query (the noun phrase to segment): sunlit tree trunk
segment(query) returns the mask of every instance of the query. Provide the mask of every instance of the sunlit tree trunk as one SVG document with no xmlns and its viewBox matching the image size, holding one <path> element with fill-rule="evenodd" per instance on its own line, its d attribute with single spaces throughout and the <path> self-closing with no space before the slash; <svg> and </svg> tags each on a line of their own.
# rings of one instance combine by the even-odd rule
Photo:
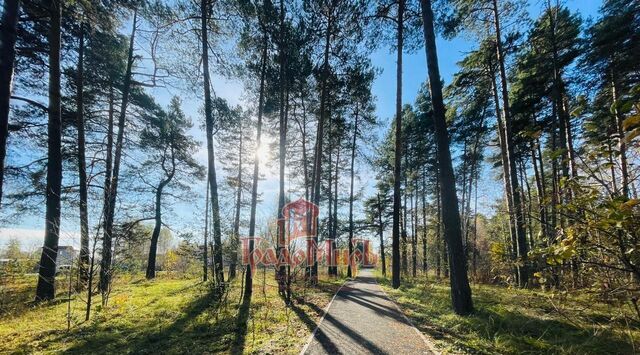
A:
<svg viewBox="0 0 640 355">
<path fill-rule="evenodd" d="M 134 10 L 134 15 L 128 53 L 127 65 L 123 83 L 121 105 L 118 122 L 118 132 L 115 144 L 115 152 L 113 158 L 113 165 L 108 183 L 105 186 L 105 198 L 102 253 L 100 272 L 100 281 L 99 285 L 103 298 L 103 305 L 107 300 L 110 287 L 112 272 L 111 268 L 112 260 L 112 246 L 113 230 L 119 173 L 120 169 L 126 122 L 126 112 L 129 100 L 132 77 L 132 70 L 134 58 L 134 45 L 137 22 L 137 10 Z"/>
<path fill-rule="evenodd" d="M 80 214 L 80 239 L 81 243 L 80 250 L 80 277 L 82 282 L 85 283 L 88 277 L 87 272 L 89 261 L 89 239 L 88 208 L 87 201 L 88 197 L 85 146 L 84 98 L 84 24 L 80 23 L 78 54 L 76 94 L 76 125 L 78 137 L 77 142 L 77 152 L 80 202 L 79 206 Z"/>
<path fill-rule="evenodd" d="M 283 210 L 285 203 L 285 173 L 286 135 L 287 130 L 286 113 L 286 108 L 285 87 L 287 86 L 285 73 L 284 12 L 283 0 L 280 0 L 280 28 L 278 48 L 279 52 L 280 80 L 279 84 L 280 88 L 279 98 L 280 102 L 279 109 L 279 183 L 278 222 L 278 230 L 277 232 L 278 240 L 276 248 L 276 256 L 279 261 L 281 255 L 285 249 L 285 226 Z M 279 265 L 276 277 L 278 281 L 280 294 L 286 296 L 287 275 L 285 265 Z"/>
<path fill-rule="evenodd" d="M 437 150 L 442 200 L 442 209 L 444 232 L 447 243 L 449 257 L 450 279 L 452 306 L 455 313 L 463 315 L 471 313 L 473 308 L 462 241 L 461 226 L 456 193 L 455 181 L 450 151 L 449 142 L 438 62 L 433 21 L 433 14 L 431 6 L 431 0 L 421 0 L 423 24 L 429 83 L 433 112 L 433 117 Z"/>
<path fill-rule="evenodd" d="M 213 106 L 211 94 L 211 84 L 209 66 L 208 19 L 209 14 L 208 5 L 208 0 L 201 0 L 201 23 L 202 57 L 204 84 L 205 118 L 207 147 L 208 165 L 208 182 L 210 186 L 213 233 L 214 250 L 213 259 L 214 257 L 215 282 L 218 287 L 222 289 L 224 282 L 224 275 L 222 255 L 221 225 L 219 209 L 218 192 L 215 164 L 215 154 L 213 144 L 213 133 L 214 127 Z"/>
<path fill-rule="evenodd" d="M 231 255 L 231 259 L 229 269 L 229 279 L 232 279 L 236 277 L 236 267 L 238 255 L 237 254 L 237 250 L 239 246 L 239 238 L 240 216 L 241 207 L 242 189 L 243 180 L 242 179 L 243 142 L 242 120 L 240 122 L 238 141 L 239 146 L 238 163 L 238 170 L 237 181 L 235 214 L 234 216 Z"/>
<path fill-rule="evenodd" d="M 55 281 L 56 265 L 60 227 L 61 201 L 62 167 L 61 134 L 62 136 L 60 74 L 61 6 L 59 0 L 52 0 L 50 4 L 50 27 L 48 35 L 49 49 L 49 78 L 48 135 L 48 153 L 46 187 L 46 197 L 45 236 L 39 266 L 39 271 L 35 301 L 51 300 L 55 298 Z"/>
<path fill-rule="evenodd" d="M 517 264 L 519 285 L 522 287 L 526 286 L 528 282 L 527 249 L 526 234 L 524 228 L 524 219 L 520 192 L 520 188 L 518 183 L 515 152 L 508 95 L 507 78 L 505 66 L 504 52 L 502 46 L 500 19 L 497 0 L 493 0 L 493 9 L 496 40 L 496 52 L 501 83 L 502 95 L 502 114 L 503 112 L 505 138 L 504 142 L 506 147 L 508 168 L 510 178 L 511 192 L 512 196 L 517 248 L 517 255 L 520 260 Z"/>
<path fill-rule="evenodd" d="M 263 39 L 263 45 L 261 57 L 261 66 L 258 107 L 258 112 L 256 132 L 256 148 L 258 149 L 261 144 L 261 139 L 263 119 L 264 101 L 267 57 L 268 38 L 265 32 Z M 255 227 L 256 223 L 257 193 L 259 178 L 259 157 L 257 153 L 254 156 L 254 161 L 252 183 L 249 228 L 249 248 L 248 252 L 251 257 L 254 249 Z M 248 263 L 245 275 L 245 286 L 244 293 L 245 297 L 250 297 L 252 293 L 253 277 L 252 273 L 254 272 L 251 267 L 251 263 Z"/>
<path fill-rule="evenodd" d="M 379 193 L 377 194 L 378 212 L 378 231 L 380 242 L 380 252 L 382 267 L 382 273 L 386 278 L 386 260 L 384 246 L 384 229 L 383 225 L 382 216 L 383 211 Z"/>
<path fill-rule="evenodd" d="M 402 169 L 401 171 L 402 150 L 402 70 L 404 15 L 405 0 L 398 0 L 397 37 L 396 92 L 396 102 L 395 141 L 394 164 L 393 206 L 392 237 L 392 287 L 397 289 L 400 285 L 400 236 L 401 184 Z"/>
<path fill-rule="evenodd" d="M 327 19 L 327 26 L 325 34 L 325 39 L 322 70 L 320 109 L 317 127 L 315 148 L 314 157 L 313 188 L 312 201 L 318 207 L 320 203 L 320 192 L 322 168 L 322 150 L 324 134 L 324 126 L 326 119 L 326 112 L 329 69 L 329 59 L 332 30 L 333 26 L 330 12 Z M 313 280 L 317 275 L 317 260 L 313 257 L 312 265 L 308 266 L 308 275 Z M 313 238 L 314 243 L 318 243 L 317 230 Z"/>
<path fill-rule="evenodd" d="M 354 188 L 355 166 L 356 145 L 358 132 L 358 121 L 359 117 L 357 106 L 356 109 L 354 123 L 354 130 L 352 140 L 351 152 L 350 171 L 350 184 L 349 207 L 349 232 L 348 241 L 349 255 L 352 255 L 353 251 L 353 245 L 352 245 L 354 230 L 353 208 L 354 200 Z M 351 263 L 349 263 L 347 273 L 347 277 L 352 277 Z"/>
<path fill-rule="evenodd" d="M 161 181 L 156 190 L 155 197 L 155 213 L 154 220 L 155 222 L 152 234 L 148 259 L 146 274 L 146 279 L 151 279 L 155 278 L 156 261 L 157 247 L 162 225 L 162 196 L 164 188 L 172 181 L 176 169 L 174 152 L 172 146 L 171 151 L 171 166 L 170 170 L 166 170 L 164 166 L 167 158 L 163 157 L 162 166 L 163 170 L 169 172 L 166 177 L 166 178 Z M 206 243 L 205 248 L 206 250 Z"/>
</svg>

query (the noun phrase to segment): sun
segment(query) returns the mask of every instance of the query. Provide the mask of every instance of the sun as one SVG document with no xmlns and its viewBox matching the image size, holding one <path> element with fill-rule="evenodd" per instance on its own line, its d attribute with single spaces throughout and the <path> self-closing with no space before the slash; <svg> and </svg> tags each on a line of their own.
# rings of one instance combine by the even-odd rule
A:
<svg viewBox="0 0 640 355">
<path fill-rule="evenodd" d="M 256 155 L 259 161 L 263 163 L 267 160 L 270 154 L 269 148 L 267 144 L 263 143 L 257 148 L 256 153 Z"/>
</svg>

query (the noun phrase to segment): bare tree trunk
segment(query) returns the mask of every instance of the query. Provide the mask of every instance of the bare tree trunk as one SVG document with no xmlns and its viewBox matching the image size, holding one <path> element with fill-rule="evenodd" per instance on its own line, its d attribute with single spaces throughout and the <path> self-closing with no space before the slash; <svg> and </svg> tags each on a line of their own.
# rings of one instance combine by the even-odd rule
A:
<svg viewBox="0 0 640 355">
<path fill-rule="evenodd" d="M 412 261 L 412 276 L 415 277 L 417 276 L 417 240 L 416 227 L 417 221 L 416 210 L 417 200 L 416 191 L 414 188 L 414 192 L 410 195 L 410 203 L 411 209 L 410 207 L 411 219 L 411 239 L 412 249 L 411 253 Z M 415 202 L 413 201 L 415 196 Z"/>
<path fill-rule="evenodd" d="M 242 172 L 243 150 L 243 142 L 242 121 L 240 121 L 239 133 L 238 141 L 239 145 L 238 168 L 236 197 L 235 216 L 234 216 L 232 244 L 231 251 L 231 259 L 229 269 L 229 279 L 232 279 L 236 277 L 236 267 L 238 255 L 237 254 L 237 250 L 239 246 L 239 239 L 240 217 L 242 193 Z"/>
<path fill-rule="evenodd" d="M 378 210 L 378 230 L 380 242 L 380 251 L 382 266 L 382 273 L 386 278 L 386 260 L 384 248 L 384 238 L 382 216 L 383 212 L 379 193 L 377 194 Z"/>
<path fill-rule="evenodd" d="M 85 149 L 85 134 L 84 111 L 83 107 L 84 101 L 84 23 L 80 23 L 80 28 L 78 54 L 76 94 L 76 125 L 78 137 L 77 148 L 80 207 L 80 229 L 81 235 L 80 260 L 80 277 L 83 284 L 87 281 L 88 277 L 87 273 L 87 269 L 89 262 L 89 236 L 88 213 L 88 207 L 87 203 L 88 197 L 87 179 Z"/>
<path fill-rule="evenodd" d="M 170 182 L 173 176 L 171 176 L 161 182 L 156 191 L 155 198 L 155 223 L 151 239 L 146 274 L 146 279 L 153 279 L 156 275 L 155 271 L 156 267 L 157 247 L 162 224 L 162 217 L 161 202 L 163 190 L 166 185 Z M 206 244 L 205 247 L 206 250 Z"/>
<path fill-rule="evenodd" d="M 502 109 L 504 121 L 505 140 L 512 195 L 516 236 L 517 246 L 517 255 L 520 260 L 517 264 L 519 286 L 524 287 L 528 284 L 527 247 L 526 236 L 524 228 L 524 219 L 517 175 L 516 161 L 515 154 L 508 97 L 507 79 L 501 40 L 501 32 L 497 0 L 493 0 L 493 5 L 494 21 L 496 33 L 496 51 L 502 90 L 502 99 L 503 105 Z"/>
<path fill-rule="evenodd" d="M 435 235 L 436 245 L 435 249 L 436 255 L 436 275 L 437 279 L 440 279 L 442 270 L 442 263 L 441 259 L 443 256 L 443 251 L 447 252 L 443 245 L 441 229 L 442 214 L 441 207 L 441 193 L 440 191 L 441 187 L 440 183 L 439 170 L 436 166 L 436 228 Z"/>
<path fill-rule="evenodd" d="M 280 27 L 278 48 L 279 52 L 279 62 L 280 70 L 279 77 L 280 81 L 279 86 L 280 86 L 279 101 L 280 101 L 279 110 L 279 199 L 277 216 L 278 220 L 278 240 L 276 250 L 276 257 L 280 261 L 280 255 L 284 252 L 285 246 L 285 224 L 283 211 L 285 203 L 285 161 L 287 133 L 286 110 L 285 88 L 286 84 L 285 71 L 284 24 L 284 1 L 280 0 Z M 287 274 L 285 265 L 278 265 L 277 278 L 281 295 L 286 296 Z"/>
<path fill-rule="evenodd" d="M 333 181 L 334 187 L 333 189 L 334 193 L 333 216 L 332 221 L 333 221 L 332 226 L 331 236 L 332 240 L 332 250 L 336 250 L 337 246 L 336 241 L 337 237 L 338 223 L 339 223 L 337 214 L 338 208 L 338 181 L 339 177 L 338 172 L 339 172 L 340 154 L 340 142 L 338 142 L 338 147 L 336 157 L 335 173 Z M 337 266 L 333 266 L 331 272 L 332 270 L 332 275 L 337 276 L 338 272 Z"/>
<path fill-rule="evenodd" d="M 408 273 L 408 267 L 409 263 L 408 258 L 407 221 L 407 189 L 408 191 L 407 175 L 408 175 L 406 171 L 408 166 L 408 162 L 407 155 L 404 155 L 405 170 L 404 174 L 404 189 L 401 189 L 401 192 L 403 200 L 401 212 L 402 213 L 401 228 L 401 246 L 402 268 L 402 272 L 405 277 Z"/>
<path fill-rule="evenodd" d="M 354 229 L 353 211 L 354 195 L 355 157 L 357 137 L 358 133 L 358 108 L 356 107 L 355 117 L 354 124 L 354 129 L 352 141 L 351 151 L 350 174 L 350 185 L 349 208 L 349 232 L 348 241 L 349 255 L 352 255 L 353 251 L 352 241 L 354 233 L 353 229 Z M 349 263 L 347 273 L 347 277 L 352 277 L 351 263 Z"/>
<path fill-rule="evenodd" d="M 531 154 L 534 172 L 534 176 L 535 180 L 537 196 L 538 210 L 540 221 L 540 230 L 543 236 L 543 240 L 547 241 L 549 233 L 548 232 L 547 220 L 545 202 L 545 195 L 546 195 L 544 187 L 544 177 L 541 172 L 541 169 L 538 168 L 538 159 L 535 146 L 537 143 L 531 142 Z"/>
<path fill-rule="evenodd" d="M 324 125 L 326 118 L 327 85 L 329 72 L 329 59 L 331 38 L 331 34 L 333 26 L 330 12 L 327 21 L 327 27 L 325 35 L 324 57 L 323 62 L 321 86 L 320 111 L 317 129 L 314 157 L 313 188 L 312 197 L 313 203 L 318 207 L 320 203 L 320 192 L 322 168 L 322 149 L 324 133 Z M 317 260 L 312 256 L 313 261 L 309 268 L 308 273 L 311 279 L 317 276 Z M 312 240 L 317 244 L 318 241 L 317 230 Z M 310 229 L 311 223 L 308 223 Z M 311 252 L 315 255 L 315 251 Z"/>
<path fill-rule="evenodd" d="M 0 31 L 0 132 L 0 209 L 3 192 L 4 170 L 4 162 L 6 155 L 10 105 L 10 98 L 12 90 L 14 68 L 15 52 L 15 46 L 17 34 L 16 31 L 19 13 L 20 4 L 20 0 L 6 0 L 3 2 L 2 25 L 2 31 Z"/>
<path fill-rule="evenodd" d="M 207 178 L 205 200 L 205 221 L 204 232 L 203 255 L 203 280 L 205 283 L 208 279 L 208 245 L 209 223 L 209 204 L 210 206 L 209 196 L 210 192 L 209 189 L 208 176 Z"/>
<path fill-rule="evenodd" d="M 260 147 L 261 143 L 261 138 L 263 119 L 265 85 L 268 41 L 267 35 L 264 33 L 261 60 L 261 68 L 259 94 L 256 140 L 256 147 Z M 251 199 L 249 227 L 249 248 L 248 252 L 251 259 L 254 247 L 257 200 L 257 192 L 259 180 L 259 158 L 257 153 L 254 158 Z M 251 297 L 253 281 L 253 274 L 254 270 L 251 269 L 251 263 L 248 263 L 245 275 L 245 285 L 244 294 L 246 298 Z"/>
<path fill-rule="evenodd" d="M 617 137 L 619 155 L 622 195 L 625 198 L 629 198 L 629 176 L 627 158 L 627 148 L 623 128 L 623 123 L 624 119 L 623 115 L 618 108 L 618 103 L 619 99 L 617 79 L 613 70 L 611 74 L 612 79 L 611 84 L 611 88 L 615 121 L 615 129 Z"/>
<path fill-rule="evenodd" d="M 50 4 L 50 27 L 48 35 L 49 49 L 49 90 L 48 125 L 48 153 L 46 187 L 46 223 L 44 243 L 39 264 L 39 274 L 36 292 L 36 301 L 50 300 L 55 298 L 55 282 L 56 264 L 60 227 L 61 202 L 62 164 L 61 139 L 62 129 L 61 118 L 60 65 L 61 15 L 61 3 L 57 0 L 52 0 Z"/>
<path fill-rule="evenodd" d="M 452 304 L 454 312 L 461 315 L 470 314 L 473 310 L 473 306 L 467 273 L 466 261 L 463 250 L 460 217 L 458 211 L 455 181 L 449 145 L 449 139 L 447 129 L 438 62 L 431 4 L 431 0 L 421 0 L 422 14 L 429 82 L 433 112 L 433 117 L 438 158 L 442 200 L 443 224 L 448 248 L 450 271 L 450 280 Z"/>
<path fill-rule="evenodd" d="M 105 213 L 104 217 L 102 255 L 100 273 L 100 282 L 99 286 L 103 296 L 103 303 L 106 302 L 111 281 L 112 247 L 113 227 L 119 175 L 126 122 L 126 112 L 129 100 L 134 56 L 134 45 L 137 22 L 137 8 L 134 12 L 131 36 L 129 45 L 127 65 L 124 80 L 122 92 L 122 100 L 118 123 L 118 132 L 115 145 L 115 151 L 112 171 L 108 185 L 105 185 L 105 205 L 104 209 Z"/>
<path fill-rule="evenodd" d="M 402 150 L 402 64 L 403 46 L 404 12 L 405 0 L 398 0 L 397 37 L 396 90 L 396 112 L 395 131 L 394 174 L 393 199 L 392 251 L 392 287 L 396 288 L 400 287 L 400 232 L 401 188 L 401 178 L 402 172 L 401 168 Z"/>
<path fill-rule="evenodd" d="M 208 162 L 208 174 L 211 196 L 211 204 L 213 229 L 214 253 L 215 281 L 217 286 L 222 289 L 224 286 L 224 273 L 222 256 L 221 225 L 219 209 L 218 192 L 215 164 L 215 154 L 213 144 L 213 133 L 214 127 L 213 106 L 211 94 L 211 84 L 209 67 L 208 36 L 208 0 L 201 0 L 201 25 L 202 55 L 204 86 L 205 115 Z"/>
<path fill-rule="evenodd" d="M 421 196 L 422 208 L 423 230 L 423 235 L 422 239 L 423 243 L 422 248 L 423 255 L 423 259 L 422 272 L 426 275 L 428 270 L 427 255 L 427 241 L 428 237 L 427 228 L 426 195 L 427 194 L 426 187 L 426 164 L 423 168 L 422 181 L 422 187 Z"/>
<path fill-rule="evenodd" d="M 494 100 L 495 111 L 498 128 L 498 133 L 501 156 L 501 160 L 503 171 L 503 181 L 506 198 L 507 210 L 509 217 L 510 255 L 513 263 L 515 263 L 517 257 L 516 248 L 516 223 L 513 216 L 515 216 L 513 203 L 511 183 L 511 179 L 508 167 L 508 161 L 506 147 L 506 140 L 504 126 L 504 122 L 501 115 L 500 103 L 497 84 L 493 70 L 493 64 L 489 63 L 491 79 L 491 83 Z M 519 275 L 514 266 L 514 275 L 516 280 L 518 280 Z"/>
</svg>

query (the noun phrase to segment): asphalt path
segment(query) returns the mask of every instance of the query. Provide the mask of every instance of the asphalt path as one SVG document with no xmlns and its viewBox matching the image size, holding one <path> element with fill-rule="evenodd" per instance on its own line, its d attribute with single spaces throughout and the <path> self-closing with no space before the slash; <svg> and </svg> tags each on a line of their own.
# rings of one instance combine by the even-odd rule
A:
<svg viewBox="0 0 640 355">
<path fill-rule="evenodd" d="M 391 301 L 378 284 L 371 270 L 361 269 L 357 278 L 345 283 L 332 300 L 327 311 L 302 351 L 305 354 L 437 354 L 435 347 L 423 334 L 419 332 L 401 312 L 395 303 Z"/>
</svg>

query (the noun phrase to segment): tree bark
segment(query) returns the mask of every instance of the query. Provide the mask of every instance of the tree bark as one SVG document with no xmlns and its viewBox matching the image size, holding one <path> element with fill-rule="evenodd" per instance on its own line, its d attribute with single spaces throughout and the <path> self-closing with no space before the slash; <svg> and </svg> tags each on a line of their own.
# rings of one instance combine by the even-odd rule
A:
<svg viewBox="0 0 640 355">
<path fill-rule="evenodd" d="M 238 169 L 237 181 L 236 202 L 233 229 L 231 259 L 229 270 L 229 279 L 232 279 L 236 277 L 236 265 L 238 256 L 237 253 L 237 249 L 239 246 L 239 239 L 240 217 L 242 193 L 242 171 L 243 149 L 243 142 L 242 121 L 240 121 L 239 138 L 238 136 L 239 144 Z"/>
<path fill-rule="evenodd" d="M 49 84 L 48 129 L 48 153 L 46 187 L 46 198 L 45 237 L 39 265 L 39 273 L 35 301 L 51 300 L 55 298 L 55 282 L 56 264 L 60 227 L 61 202 L 62 164 L 61 137 L 62 133 L 61 114 L 60 66 L 61 14 L 61 3 L 57 0 L 52 0 L 50 4 L 50 27 L 48 35 L 49 49 Z"/>
<path fill-rule="evenodd" d="M 384 248 L 384 237 L 383 233 L 384 229 L 382 219 L 382 214 L 383 212 L 379 193 L 377 194 L 378 212 L 378 231 L 380 242 L 380 251 L 382 267 L 382 275 L 386 277 L 386 260 Z"/>
<path fill-rule="evenodd" d="M 279 75 L 280 83 L 279 102 L 280 100 L 279 111 L 279 198 L 277 215 L 278 221 L 278 240 L 276 248 L 276 254 L 277 260 L 281 260 L 280 256 L 285 251 L 285 224 L 283 211 L 285 203 L 285 161 L 287 134 L 286 108 L 287 104 L 285 96 L 286 79 L 285 74 L 284 11 L 284 5 L 283 0 L 280 0 L 280 24 L 278 45 L 279 55 L 279 66 L 280 71 Z M 288 295 L 286 288 L 287 282 L 286 266 L 278 264 L 277 278 L 279 286 L 279 292 L 284 296 Z"/>
<path fill-rule="evenodd" d="M 102 255 L 100 273 L 100 289 L 102 293 L 104 304 L 108 296 L 108 291 L 110 287 L 111 279 L 111 275 L 113 226 L 115 213 L 115 208 L 119 175 L 126 123 L 126 113 L 132 80 L 132 70 L 134 58 L 134 46 L 137 22 L 137 8 L 134 12 L 131 37 L 129 45 L 127 65 L 123 85 L 121 106 L 119 114 L 118 127 L 118 132 L 115 144 L 115 149 L 112 172 L 108 186 L 105 186 L 105 205 L 104 209 L 105 213 L 104 217 Z"/>
<path fill-rule="evenodd" d="M 421 0 L 422 13 L 430 92 L 433 109 L 434 125 L 441 186 L 443 222 L 448 249 L 450 270 L 450 280 L 452 304 L 454 312 L 461 315 L 465 315 L 473 312 L 473 306 L 467 273 L 466 262 L 463 249 L 460 218 L 456 193 L 455 181 L 451 158 L 445 115 L 445 110 L 442 93 L 435 38 L 431 0 Z"/>
<path fill-rule="evenodd" d="M 524 228 L 524 219 L 517 173 L 516 161 L 512 130 L 506 73 L 501 38 L 501 32 L 497 0 L 493 0 L 493 7 L 496 41 L 496 52 L 501 82 L 502 96 L 502 109 L 504 122 L 505 140 L 512 196 L 517 246 L 517 254 L 519 261 L 517 264 L 519 286 L 524 287 L 528 282 L 527 249 L 526 234 Z"/>
<path fill-rule="evenodd" d="M 208 279 L 208 252 L 209 218 L 209 204 L 210 206 L 209 196 L 210 192 L 209 189 L 208 176 L 207 179 L 205 198 L 205 221 L 204 232 L 203 255 L 203 280 L 205 283 Z"/>
<path fill-rule="evenodd" d="M 354 124 L 354 131 L 352 141 L 351 151 L 350 174 L 350 184 L 349 207 L 349 230 L 348 241 L 349 255 L 351 256 L 353 252 L 353 246 L 352 244 L 354 232 L 353 206 L 354 200 L 354 196 L 355 156 L 357 139 L 358 131 L 358 121 L 359 117 L 358 112 L 358 108 L 356 107 L 355 117 Z M 347 273 L 347 277 L 352 277 L 351 263 L 349 263 Z"/>
<path fill-rule="evenodd" d="M 340 142 L 338 142 L 337 149 L 336 157 L 335 174 L 333 180 L 334 187 L 333 188 L 334 194 L 334 198 L 332 224 L 332 230 L 331 235 L 332 245 L 331 249 L 336 250 L 337 246 L 336 241 L 337 237 L 338 223 L 339 223 L 338 218 L 338 181 L 339 177 L 338 172 L 339 172 L 340 154 Z M 333 266 L 331 269 L 331 273 L 333 276 L 337 276 L 338 272 L 337 266 Z"/>
<path fill-rule="evenodd" d="M 615 130 L 617 137 L 617 142 L 619 153 L 619 158 L 621 181 L 621 195 L 625 198 L 629 198 L 629 178 L 627 158 L 627 148 L 623 128 L 623 123 L 624 119 L 623 115 L 618 108 L 619 94 L 619 90 L 615 73 L 612 70 L 611 77 L 612 78 L 611 85 L 611 89 L 615 121 Z"/>
<path fill-rule="evenodd" d="M 261 60 L 260 86 L 259 91 L 258 112 L 256 132 L 256 147 L 259 148 L 261 144 L 261 136 L 263 120 L 264 101 L 266 70 L 268 39 L 266 33 L 263 38 L 263 46 Z M 251 258 L 254 248 L 255 229 L 256 219 L 257 197 L 257 191 L 259 180 L 259 159 L 257 151 L 254 158 L 250 212 L 249 227 L 249 248 L 248 253 Z M 253 276 L 254 271 L 251 267 L 251 263 L 248 263 L 245 275 L 245 285 L 244 294 L 247 298 L 251 297 L 252 292 Z"/>
<path fill-rule="evenodd" d="M 16 31 L 19 13 L 20 4 L 20 0 L 5 0 L 3 4 L 2 23 L 2 30 L 0 33 L 0 210 L 3 192 L 4 170 L 4 163 L 6 155 L 9 123 L 10 102 L 10 98 L 12 90 L 14 67 L 15 53 L 15 46 L 17 34 Z"/>
<path fill-rule="evenodd" d="M 156 191 L 155 198 L 155 217 L 154 219 L 155 223 L 151 240 L 146 273 L 146 278 L 151 279 L 155 278 L 156 274 L 155 272 L 156 266 L 157 247 L 162 224 L 162 211 L 161 207 L 163 190 L 172 180 L 175 170 L 175 161 L 173 163 L 172 172 L 159 185 Z M 173 155 L 171 160 L 173 161 Z M 206 243 L 205 248 L 206 250 Z"/>
<path fill-rule="evenodd" d="M 393 201 L 392 244 L 392 287 L 396 289 L 400 287 L 400 221 L 401 199 L 401 176 L 402 172 L 401 168 L 402 150 L 402 66 L 403 44 L 404 14 L 404 10 L 405 0 L 398 0 L 397 37 L 396 90 L 396 110 L 395 133 L 394 172 Z"/>
<path fill-rule="evenodd" d="M 326 120 L 327 83 L 329 72 L 329 60 L 332 26 L 332 20 L 330 12 L 327 19 L 327 27 L 325 35 L 325 43 L 324 47 L 322 77 L 321 84 L 320 115 L 317 127 L 314 157 L 313 188 L 312 198 L 314 205 L 319 206 L 320 202 L 320 192 L 322 168 L 322 150 L 324 134 L 324 124 Z M 317 277 L 317 260 L 313 257 L 313 261 L 309 268 L 308 273 L 311 278 Z M 313 237 L 313 241 L 317 246 L 318 240 L 317 230 Z"/>
<path fill-rule="evenodd" d="M 422 208 L 423 230 L 423 244 L 422 248 L 423 254 L 423 259 L 422 272 L 426 275 L 428 270 L 427 255 L 427 247 L 428 249 L 427 243 L 428 235 L 427 230 L 426 193 L 427 195 L 426 186 L 426 164 L 423 169 L 422 180 L 422 191 L 421 196 Z"/>
<path fill-rule="evenodd" d="M 201 0 L 201 23 L 202 55 L 204 86 L 205 120 L 206 125 L 208 165 L 208 174 L 211 196 L 211 204 L 213 229 L 214 253 L 215 282 L 220 289 L 224 289 L 224 275 L 222 255 L 221 225 L 219 209 L 218 192 L 215 163 L 215 154 L 213 144 L 213 133 L 214 127 L 213 106 L 211 94 L 211 84 L 209 68 L 208 35 L 208 0 Z"/>
<path fill-rule="evenodd" d="M 88 280 L 87 270 L 89 262 L 89 236 L 88 213 L 88 196 L 85 145 L 84 99 L 84 23 L 80 23 L 80 28 L 78 52 L 76 95 L 76 125 L 78 137 L 77 150 L 79 189 L 80 205 L 79 203 L 80 217 L 81 246 L 80 249 L 80 277 L 83 284 Z"/>
</svg>

